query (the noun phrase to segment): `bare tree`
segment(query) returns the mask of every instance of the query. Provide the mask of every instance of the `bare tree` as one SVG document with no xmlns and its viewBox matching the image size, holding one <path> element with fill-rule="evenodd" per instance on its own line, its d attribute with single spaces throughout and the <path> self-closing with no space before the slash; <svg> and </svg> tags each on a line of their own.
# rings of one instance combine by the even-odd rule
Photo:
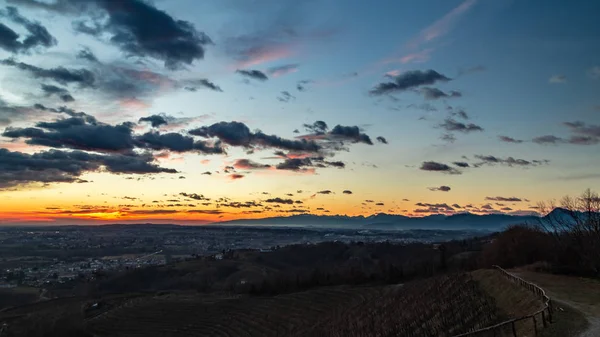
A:
<svg viewBox="0 0 600 337">
<path fill-rule="evenodd" d="M 573 197 L 567 196 L 563 197 L 559 203 L 553 200 L 546 202 L 542 202 L 538 204 L 539 211 L 546 216 L 541 217 L 539 221 L 539 227 L 553 237 L 560 249 L 556 251 L 556 254 L 563 254 L 566 252 L 576 252 L 579 259 L 580 266 L 600 276 L 600 196 L 594 191 L 588 189 L 577 197 Z"/>
</svg>

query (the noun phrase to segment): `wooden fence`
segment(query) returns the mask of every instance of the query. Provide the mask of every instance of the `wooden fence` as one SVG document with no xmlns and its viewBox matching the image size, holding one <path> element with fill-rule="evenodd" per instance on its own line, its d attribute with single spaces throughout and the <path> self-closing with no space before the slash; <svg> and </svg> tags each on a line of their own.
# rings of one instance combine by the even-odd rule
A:
<svg viewBox="0 0 600 337">
<path fill-rule="evenodd" d="M 497 337 L 504 336 L 509 336 L 518 337 L 517 323 L 521 322 L 532 325 L 534 333 L 534 337 L 538 335 L 538 330 L 553 322 L 553 307 L 551 299 L 546 294 L 544 290 L 538 286 L 508 272 L 500 267 L 496 265 L 494 267 L 508 279 L 513 282 L 529 290 L 539 297 L 543 303 L 543 307 L 539 310 L 529 315 L 514 319 L 509 320 L 495 325 L 479 329 L 474 329 L 466 333 L 454 336 L 455 337 L 463 337 L 467 336 L 471 337 L 478 336 L 478 337 L 489 336 Z"/>
</svg>

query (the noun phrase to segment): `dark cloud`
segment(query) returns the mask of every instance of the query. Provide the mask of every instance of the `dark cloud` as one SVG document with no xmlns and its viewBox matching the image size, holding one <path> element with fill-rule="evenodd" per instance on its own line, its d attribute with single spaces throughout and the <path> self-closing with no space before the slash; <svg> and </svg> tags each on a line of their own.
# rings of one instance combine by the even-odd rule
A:
<svg viewBox="0 0 600 337">
<path fill-rule="evenodd" d="M 0 17 L 5 18 L 23 27 L 29 34 L 21 39 L 20 35 L 10 28 L 2 23 L 0 23 L 0 48 L 12 53 L 29 53 L 30 51 L 39 47 L 48 48 L 56 45 L 57 43 L 56 39 L 49 33 L 47 29 L 38 22 L 32 21 L 22 16 L 15 7 L 8 7 L 0 12 Z"/>
<path fill-rule="evenodd" d="M 233 146 L 240 146 L 248 148 L 256 147 L 275 148 L 292 151 L 316 152 L 320 151 L 322 147 L 313 141 L 301 140 L 288 140 L 275 135 L 267 135 L 260 131 L 252 132 L 244 123 L 232 121 L 234 122 L 221 122 L 188 131 L 190 134 L 207 138 L 211 137 L 215 137 L 224 143 Z"/>
<path fill-rule="evenodd" d="M 272 167 L 269 165 L 265 164 L 261 164 L 248 159 L 239 159 L 234 162 L 233 166 L 234 168 L 243 170 L 246 169 L 252 170 L 253 169 L 266 169 Z"/>
<path fill-rule="evenodd" d="M 483 205 L 479 208 L 483 209 L 488 210 L 493 210 L 493 206 L 489 204 L 485 204 L 487 205 Z"/>
<path fill-rule="evenodd" d="M 310 132 L 318 135 L 325 134 L 328 130 L 328 125 L 323 121 L 317 120 L 319 121 L 316 121 L 312 124 L 303 124 L 303 126 L 306 130 Z"/>
<path fill-rule="evenodd" d="M 18 152 L 12 152 L 6 149 L 0 148 L 0 189 L 24 184 L 35 183 L 74 182 L 80 181 L 80 177 L 83 173 L 104 170 L 116 174 L 140 174 L 163 173 L 177 173 L 176 170 L 161 167 L 151 162 L 155 159 L 149 154 L 132 154 L 128 155 L 116 154 L 92 154 L 81 151 L 66 151 L 52 150 L 29 154 Z"/>
<path fill-rule="evenodd" d="M 168 123 L 164 116 L 158 115 L 151 115 L 149 116 L 140 118 L 137 123 L 146 122 L 150 123 L 152 127 L 156 128 L 162 125 L 167 125 Z"/>
<path fill-rule="evenodd" d="M 440 138 L 441 140 L 449 143 L 454 143 L 456 141 L 456 137 L 453 134 L 449 133 L 445 133 L 440 136 Z"/>
<path fill-rule="evenodd" d="M 501 135 L 497 137 L 500 139 L 499 140 L 503 142 L 512 143 L 522 143 L 523 141 L 524 140 L 519 140 L 511 137 Z"/>
<path fill-rule="evenodd" d="M 450 81 L 451 79 L 431 69 L 424 71 L 417 70 L 405 72 L 393 78 L 394 82 L 385 82 L 379 84 L 369 92 L 373 95 L 381 95 L 399 91 L 403 91 L 415 88 L 424 85 L 431 85 L 439 81 L 444 82 Z"/>
<path fill-rule="evenodd" d="M 442 172 L 450 174 L 461 174 L 461 172 L 454 168 L 450 167 L 450 166 L 445 164 L 432 161 L 427 161 L 422 163 L 420 169 L 426 171 L 433 171 Z"/>
<path fill-rule="evenodd" d="M 449 98 L 462 97 L 462 93 L 458 91 L 454 91 L 454 90 L 447 93 L 437 88 L 429 87 L 424 87 L 420 89 L 421 93 L 423 93 L 425 99 L 430 100 L 434 100 L 442 98 Z"/>
<path fill-rule="evenodd" d="M 77 55 L 76 53 L 76 58 L 81 59 L 83 59 L 93 63 L 98 63 L 99 61 L 97 57 L 95 55 L 90 49 L 86 47 L 78 51 Z"/>
<path fill-rule="evenodd" d="M 223 90 L 217 85 L 207 79 L 195 79 L 197 80 L 193 80 L 183 81 L 186 85 L 185 89 L 189 91 L 196 92 L 198 87 L 202 88 L 206 88 L 215 91 L 219 92 L 223 92 Z"/>
<path fill-rule="evenodd" d="M 61 6 L 80 17 L 87 14 L 90 19 L 74 21 L 73 27 L 76 31 L 100 37 L 108 33 L 110 37 L 108 41 L 117 46 L 128 55 L 142 57 L 150 57 L 164 61 L 165 68 L 172 69 L 178 69 L 185 65 L 191 65 L 195 60 L 204 59 L 205 46 L 212 43 L 211 39 L 204 33 L 197 30 L 192 23 L 174 18 L 144 1 L 136 0 L 122 0 L 117 3 L 104 0 L 93 0 L 82 2 L 75 0 L 62 0 L 53 8 L 57 10 Z"/>
<path fill-rule="evenodd" d="M 452 111 L 451 114 L 452 116 L 456 116 L 462 119 L 467 120 L 469 119 L 469 115 L 463 109 L 459 109 L 455 111 Z M 450 106 L 449 108 L 451 108 Z"/>
<path fill-rule="evenodd" d="M 447 192 L 451 190 L 451 187 L 443 185 L 442 186 L 436 187 L 429 187 L 428 189 L 432 191 L 438 191 Z"/>
<path fill-rule="evenodd" d="M 272 76 L 276 77 L 280 76 L 294 72 L 296 72 L 299 66 L 299 64 L 288 64 L 284 65 L 273 67 L 267 69 L 267 73 Z"/>
<path fill-rule="evenodd" d="M 266 203 L 271 203 L 288 204 L 292 204 L 295 202 L 291 199 L 285 199 L 277 197 L 276 198 L 272 198 L 268 199 L 265 200 Z"/>
<path fill-rule="evenodd" d="M 196 151 L 208 154 L 223 154 L 224 150 L 218 144 L 214 145 L 211 145 L 206 142 L 200 141 L 196 141 L 191 137 L 182 135 L 174 132 L 161 134 L 153 131 L 135 137 L 136 147 L 156 150 L 167 150 L 177 152 L 181 152 Z"/>
<path fill-rule="evenodd" d="M 341 193 L 346 194 L 353 194 L 353 192 L 349 190 L 345 190 Z"/>
<path fill-rule="evenodd" d="M 467 133 L 478 131 L 483 131 L 482 127 L 472 123 L 467 124 L 459 122 L 453 119 L 449 118 L 445 119 L 444 123 L 439 124 L 439 128 L 440 127 L 448 131 L 456 131 L 460 132 Z"/>
<path fill-rule="evenodd" d="M 113 126 L 104 124 L 88 123 L 84 118 L 78 117 L 71 117 L 51 122 L 38 122 L 35 127 L 19 128 L 7 128 L 2 135 L 9 138 L 26 138 L 27 144 L 45 146 L 57 148 L 65 148 L 96 151 L 103 152 L 121 152 L 133 149 L 134 145 L 132 134 L 132 126 L 129 122 Z"/>
<path fill-rule="evenodd" d="M 307 84 L 313 83 L 313 81 L 311 80 L 300 80 L 302 81 L 298 81 L 296 86 L 297 90 L 303 92 L 307 90 Z"/>
<path fill-rule="evenodd" d="M 67 89 L 62 88 L 52 85 L 42 84 L 41 87 L 42 91 L 48 96 L 52 95 L 56 95 L 58 97 L 64 102 L 72 102 L 75 100 L 72 95 L 71 95 Z"/>
<path fill-rule="evenodd" d="M 268 78 L 267 75 L 262 72 L 258 70 L 237 70 L 236 72 L 245 77 L 252 79 L 261 81 L 265 81 L 269 79 Z"/>
<path fill-rule="evenodd" d="M 386 144 L 388 144 L 388 143 L 387 139 L 381 136 L 377 136 L 379 137 L 375 137 L 377 138 L 375 139 L 381 143 Z"/>
<path fill-rule="evenodd" d="M 591 144 L 597 144 L 600 140 L 600 125 L 589 125 L 585 123 L 580 121 L 574 122 L 566 122 L 563 124 L 570 128 L 572 132 L 579 136 L 571 137 L 570 143 L 577 144 L 582 144 L 586 145 Z"/>
<path fill-rule="evenodd" d="M 465 162 L 453 162 L 454 165 L 462 168 L 465 168 L 470 166 L 469 163 Z"/>
<path fill-rule="evenodd" d="M 542 136 L 536 137 L 532 139 L 532 142 L 539 144 L 554 144 L 562 143 L 564 140 L 562 138 L 554 136 L 555 135 L 546 135 Z"/>
<path fill-rule="evenodd" d="M 245 177 L 245 175 L 241 174 L 234 174 L 236 173 L 228 175 L 228 178 L 232 180 L 236 180 L 241 179 Z"/>
<path fill-rule="evenodd" d="M 94 75 L 91 71 L 84 69 L 69 69 L 62 67 L 47 69 L 40 68 L 32 65 L 21 62 L 18 62 L 13 59 L 0 60 L 0 64 L 17 68 L 23 71 L 29 72 L 34 78 L 49 79 L 63 85 L 73 84 L 77 84 L 82 88 L 94 88 L 95 79 Z"/>
<path fill-rule="evenodd" d="M 209 201 L 210 199 L 211 198 L 207 198 L 203 195 L 194 193 L 188 193 L 182 192 L 178 194 L 180 195 L 194 200 L 205 201 Z"/>
<path fill-rule="evenodd" d="M 337 125 L 328 133 L 332 136 L 336 138 L 340 138 L 345 140 L 349 140 L 355 143 L 364 143 L 369 145 L 373 145 L 373 144 L 369 136 L 365 134 L 360 132 L 359 126 L 347 126 Z"/>
<path fill-rule="evenodd" d="M 296 171 L 305 170 L 307 166 L 312 168 L 313 164 L 310 158 L 287 158 L 283 162 L 276 165 L 276 168 L 280 170 L 287 170 Z"/>
<path fill-rule="evenodd" d="M 475 66 L 467 68 L 460 68 L 458 72 L 459 76 L 473 73 L 485 71 L 487 69 L 485 66 L 481 65 L 476 65 L 478 66 Z"/>
<path fill-rule="evenodd" d="M 486 197 L 485 200 L 493 201 L 510 202 L 522 202 L 523 200 L 523 199 L 515 197 L 504 197 L 499 196 L 495 197 Z"/>
<path fill-rule="evenodd" d="M 318 191 L 317 194 L 332 194 L 333 192 L 329 190 L 321 190 L 323 191 Z"/>
<path fill-rule="evenodd" d="M 196 141 L 191 137 L 185 136 L 178 133 L 170 133 L 160 134 L 156 132 L 150 132 L 140 135 L 134 135 L 132 129 L 134 125 L 128 122 L 116 125 L 103 124 L 98 122 L 91 116 L 64 108 L 58 109 L 51 109 L 57 112 L 65 112 L 73 117 L 59 119 L 52 122 L 38 122 L 35 127 L 19 128 L 6 128 L 2 135 L 9 138 L 27 138 L 26 143 L 57 148 L 66 148 L 102 152 L 130 152 L 135 148 L 158 150 L 168 150 L 176 152 L 196 151 L 209 154 L 224 153 L 219 144 L 211 145 L 206 142 Z M 39 108 L 46 108 L 40 105 Z"/>
<path fill-rule="evenodd" d="M 280 95 L 280 96 L 277 97 L 278 100 L 282 102 L 286 102 L 286 103 L 290 101 L 291 100 L 295 99 L 295 96 L 294 96 L 287 91 L 282 91 Z"/>
<path fill-rule="evenodd" d="M 511 167 L 518 166 L 524 167 L 545 165 L 549 163 L 549 160 L 544 159 L 542 160 L 534 160 L 516 159 L 512 157 L 502 158 L 497 157 L 490 155 L 475 155 L 475 159 L 476 158 L 482 161 L 474 165 L 476 166 L 487 165 L 503 165 Z"/>
</svg>

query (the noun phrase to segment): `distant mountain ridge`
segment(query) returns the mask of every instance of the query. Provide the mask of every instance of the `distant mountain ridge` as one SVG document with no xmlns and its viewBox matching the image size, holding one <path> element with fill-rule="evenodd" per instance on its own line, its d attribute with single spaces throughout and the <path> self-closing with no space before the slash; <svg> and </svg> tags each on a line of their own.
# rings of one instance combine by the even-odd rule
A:
<svg viewBox="0 0 600 337">
<path fill-rule="evenodd" d="M 423 217 L 412 217 L 383 213 L 368 216 L 318 215 L 304 214 L 281 217 L 272 217 L 256 219 L 240 219 L 213 223 L 222 225 L 285 226 L 329 227 L 336 228 L 342 227 L 353 228 L 402 229 L 477 229 L 492 230 L 501 229 L 511 224 L 537 223 L 540 217 L 531 215 L 492 214 L 480 215 L 469 213 L 462 213 L 451 215 L 431 215 Z"/>
</svg>

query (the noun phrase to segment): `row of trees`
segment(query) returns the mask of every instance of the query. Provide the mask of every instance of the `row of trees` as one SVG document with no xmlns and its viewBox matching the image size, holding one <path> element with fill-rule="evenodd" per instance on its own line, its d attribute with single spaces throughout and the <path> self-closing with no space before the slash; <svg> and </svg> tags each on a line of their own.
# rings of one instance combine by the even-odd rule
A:
<svg viewBox="0 0 600 337">
<path fill-rule="evenodd" d="M 512 226 L 498 236 L 495 241 L 484 250 L 482 257 L 484 265 L 497 264 L 508 267 L 512 267 L 542 261 L 547 261 L 554 272 L 574 274 L 589 276 L 600 276 L 600 196 L 595 192 L 589 189 L 577 197 L 566 196 L 559 201 L 540 202 L 538 206 L 540 213 L 545 215 L 535 223 Z"/>
</svg>

